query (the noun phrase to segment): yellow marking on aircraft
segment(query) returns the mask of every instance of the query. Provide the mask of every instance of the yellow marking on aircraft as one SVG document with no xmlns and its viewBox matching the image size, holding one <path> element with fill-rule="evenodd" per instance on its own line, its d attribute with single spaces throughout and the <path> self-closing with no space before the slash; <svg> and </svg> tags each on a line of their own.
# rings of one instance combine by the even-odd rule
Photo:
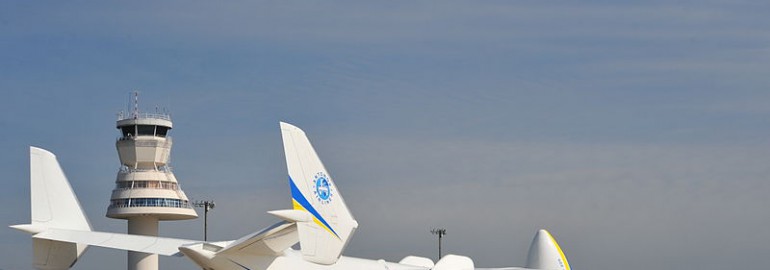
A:
<svg viewBox="0 0 770 270">
<path fill-rule="evenodd" d="M 565 255 L 559 245 L 555 239 L 550 233 L 551 232 L 546 231 L 547 234 L 559 253 L 562 261 L 564 264 L 565 270 L 571 270 L 571 269 Z"/>
</svg>

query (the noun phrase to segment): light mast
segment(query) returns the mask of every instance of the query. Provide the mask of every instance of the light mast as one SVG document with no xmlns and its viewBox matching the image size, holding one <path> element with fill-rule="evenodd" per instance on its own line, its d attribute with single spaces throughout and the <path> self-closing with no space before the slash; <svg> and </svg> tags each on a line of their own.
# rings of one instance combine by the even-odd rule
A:
<svg viewBox="0 0 770 270">
<path fill-rule="evenodd" d="M 125 115 L 120 112 L 116 125 L 121 132 L 121 136 L 117 140 L 116 145 L 121 164 L 117 177 L 106 216 L 111 218 L 128 220 L 128 234 L 158 236 L 158 223 L 162 220 L 184 220 L 198 217 L 187 197 L 181 189 L 169 165 L 169 161 L 172 144 L 172 138 L 167 135 L 172 128 L 172 122 L 169 114 L 161 113 L 140 113 L 138 109 L 138 93 L 134 92 L 134 107 L 132 112 Z M 158 255 L 128 251 L 128 270 L 158 270 Z"/>
</svg>

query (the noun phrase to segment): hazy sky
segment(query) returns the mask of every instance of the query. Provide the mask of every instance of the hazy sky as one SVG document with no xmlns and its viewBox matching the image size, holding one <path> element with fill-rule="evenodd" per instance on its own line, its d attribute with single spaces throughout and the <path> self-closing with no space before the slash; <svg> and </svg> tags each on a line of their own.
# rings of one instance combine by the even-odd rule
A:
<svg viewBox="0 0 770 270">
<path fill-rule="evenodd" d="M 96 229 L 124 233 L 127 222 L 104 217 L 119 165 L 114 143 L 116 113 L 125 108 L 129 91 L 138 90 L 142 109 L 154 111 L 156 106 L 169 109 L 174 119 L 172 162 L 178 180 L 191 199 L 214 199 L 218 206 L 210 213 L 209 239 L 232 240 L 278 221 L 264 212 L 291 207 L 278 121 L 287 121 L 305 129 L 360 224 L 345 255 L 396 261 L 407 255 L 436 257 L 436 238 L 428 232 L 433 227 L 446 227 L 445 252 L 471 256 L 480 267 L 524 265 L 530 241 L 539 227 L 552 231 L 575 269 L 756 269 L 765 267 L 770 248 L 770 64 L 770 3 L 763 1 L 396 1 L 159 1 L 0 1 L 0 180 L 1 226 L 29 222 L 28 145 L 35 145 L 55 152 Z M 31 269 L 31 241 L 27 234 L 0 228 L 0 270 Z M 92 247 L 73 269 L 124 269 L 125 252 Z M 162 222 L 162 236 L 202 239 L 202 221 Z M 161 258 L 161 269 L 198 269 L 185 258 Z"/>
</svg>

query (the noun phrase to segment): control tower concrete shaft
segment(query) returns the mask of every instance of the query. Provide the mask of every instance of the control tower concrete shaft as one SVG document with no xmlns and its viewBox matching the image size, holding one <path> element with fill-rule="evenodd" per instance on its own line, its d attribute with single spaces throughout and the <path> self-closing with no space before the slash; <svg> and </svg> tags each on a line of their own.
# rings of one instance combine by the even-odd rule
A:
<svg viewBox="0 0 770 270">
<path fill-rule="evenodd" d="M 116 145 L 122 167 L 117 175 L 116 185 L 112 193 L 106 216 L 111 218 L 128 220 L 128 233 L 132 234 L 158 236 L 158 223 L 162 220 L 181 220 L 197 218 L 197 215 L 187 197 L 181 189 L 168 163 L 173 139 L 167 134 L 172 128 L 172 122 L 169 114 L 157 114 L 141 113 L 136 109 L 127 116 L 120 114 L 117 121 L 117 127 L 121 132 L 121 136 L 117 140 Z M 128 270 L 158 270 L 158 255 L 128 251 Z"/>
</svg>

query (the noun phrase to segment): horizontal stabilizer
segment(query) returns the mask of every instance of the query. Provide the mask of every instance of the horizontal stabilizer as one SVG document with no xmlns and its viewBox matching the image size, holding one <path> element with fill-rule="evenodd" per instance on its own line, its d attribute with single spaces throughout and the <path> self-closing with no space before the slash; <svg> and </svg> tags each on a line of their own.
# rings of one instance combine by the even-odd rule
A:
<svg viewBox="0 0 770 270">
<path fill-rule="evenodd" d="M 243 253 L 255 255 L 278 255 L 298 242 L 297 228 L 295 223 L 284 222 L 280 222 L 262 230 L 243 237 L 233 242 L 217 253 Z"/>
<path fill-rule="evenodd" d="M 90 245 L 109 248 L 156 254 L 167 256 L 181 256 L 179 249 L 180 246 L 196 243 L 201 241 L 194 240 L 178 239 L 136 235 L 102 232 L 82 231 L 62 229 L 49 229 L 33 236 L 34 239 L 44 239 L 57 241 Z"/>
<path fill-rule="evenodd" d="M 288 222 L 308 222 L 313 220 L 313 216 L 307 212 L 299 210 L 275 210 L 273 211 L 268 211 L 268 213 Z"/>
</svg>

